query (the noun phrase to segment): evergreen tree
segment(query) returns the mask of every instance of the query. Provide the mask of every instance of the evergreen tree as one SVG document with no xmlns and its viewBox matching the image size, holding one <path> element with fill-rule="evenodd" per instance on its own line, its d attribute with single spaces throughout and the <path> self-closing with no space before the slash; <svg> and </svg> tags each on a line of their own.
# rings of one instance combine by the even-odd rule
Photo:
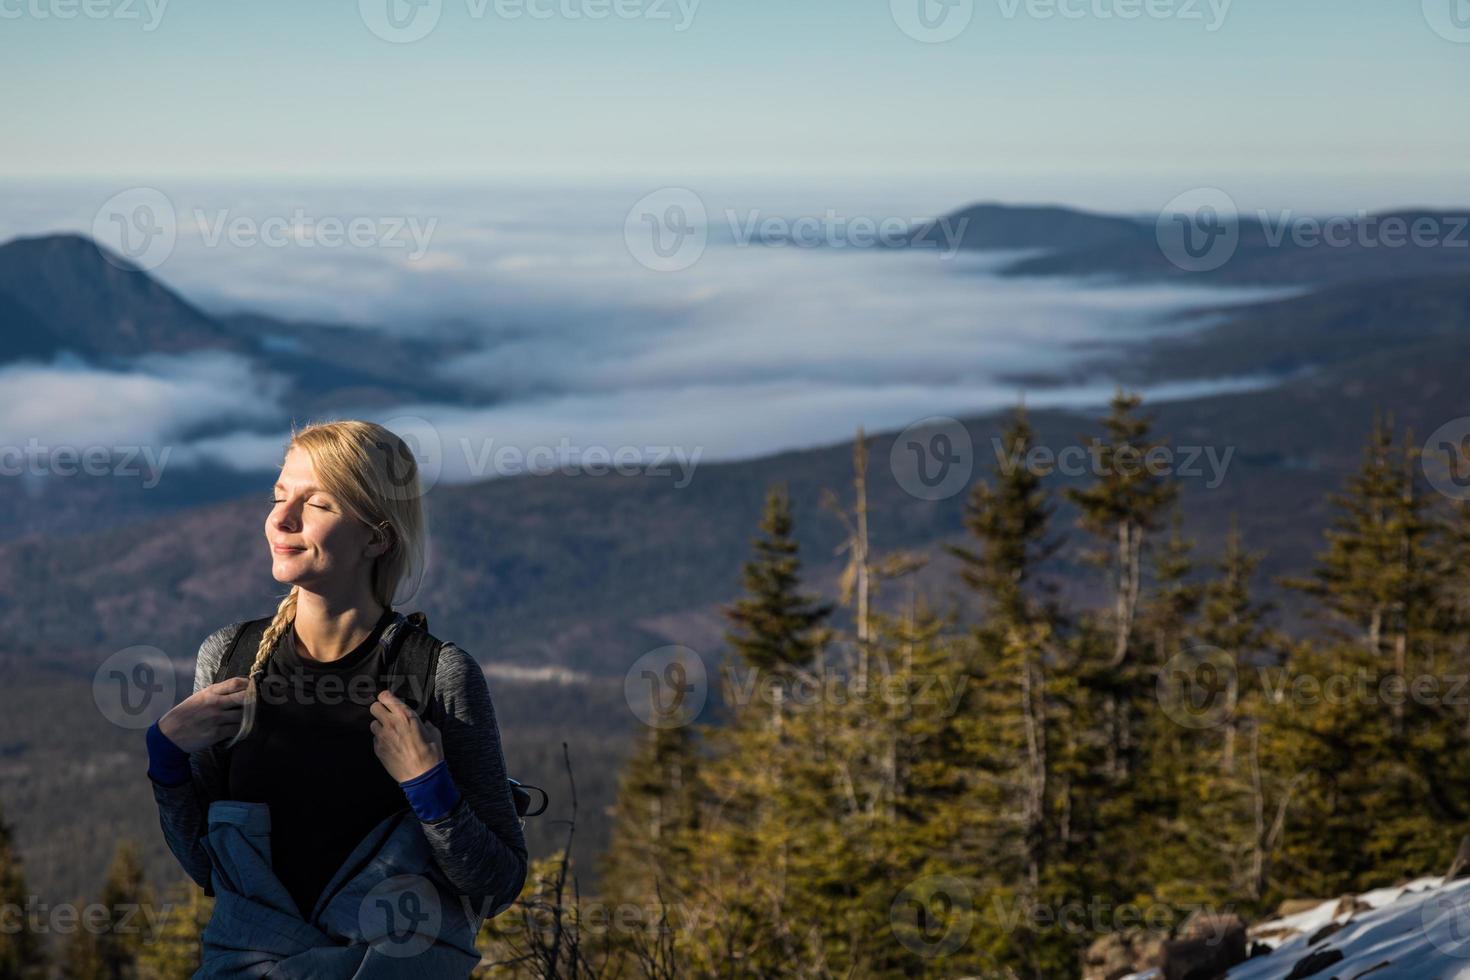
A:
<svg viewBox="0 0 1470 980">
<path fill-rule="evenodd" d="M 686 887 L 684 872 L 697 858 L 692 849 L 697 828 L 697 745 L 691 725 L 665 727 L 649 726 L 641 732 L 638 746 L 623 767 L 616 801 L 610 812 L 614 820 L 611 843 L 602 858 L 600 879 L 604 896 L 612 902 L 652 902 L 657 891 L 676 896 Z"/>
<path fill-rule="evenodd" d="M 162 912 L 167 914 L 158 936 L 149 936 L 139 953 L 138 968 L 140 980 L 189 980 L 200 967 L 202 954 L 202 934 L 212 915 L 213 899 L 205 895 L 203 889 L 192 881 L 186 880 L 171 890 Z"/>
<path fill-rule="evenodd" d="M 744 564 L 743 579 L 746 595 L 724 611 L 733 626 L 727 636 L 731 648 L 750 666 L 762 672 L 778 673 L 810 665 L 821 644 L 820 626 L 833 609 L 830 603 L 819 603 L 801 594 L 799 547 L 792 534 L 794 523 L 785 488 L 774 486 L 768 492 L 761 524 L 763 535 L 754 541 L 755 557 Z"/>
<path fill-rule="evenodd" d="M 31 980 L 44 976 L 46 970 L 44 945 L 39 935 L 29 927 L 29 923 L 20 918 L 28 904 L 29 895 L 20 854 L 15 842 L 13 829 L 0 812 L 0 908 L 18 910 L 16 914 L 20 928 L 0 930 L 0 980 Z"/>
<path fill-rule="evenodd" d="M 1311 578 L 1287 581 L 1318 601 L 1331 630 L 1324 640 L 1301 649 L 1291 667 L 1297 690 L 1315 693 L 1283 720 L 1299 770 L 1310 774 L 1300 792 L 1300 815 L 1287 835 L 1286 859 L 1299 880 L 1327 889 L 1368 887 L 1447 863 L 1470 815 L 1470 800 L 1455 774 L 1468 760 L 1464 708 L 1446 702 L 1457 674 L 1450 582 L 1441 560 L 1440 530 L 1417 487 L 1412 437 L 1397 451 L 1391 423 L 1376 415 L 1359 468 L 1344 493 L 1333 496 L 1339 513 L 1326 535 L 1327 545 Z"/>
<path fill-rule="evenodd" d="M 1136 652 L 1136 621 L 1143 592 L 1144 561 L 1149 535 L 1158 529 L 1160 519 L 1177 497 L 1178 489 L 1169 474 L 1154 472 L 1150 454 L 1163 444 L 1150 438 L 1153 418 L 1136 413 L 1142 396 L 1126 394 L 1120 388 L 1111 400 L 1109 414 L 1103 421 L 1106 439 L 1091 439 L 1090 448 L 1096 469 L 1095 483 L 1083 489 L 1068 489 L 1066 496 L 1079 509 L 1079 525 L 1097 538 L 1101 547 L 1087 555 L 1092 562 L 1111 569 L 1111 649 L 1091 678 L 1103 700 L 1108 774 L 1121 783 L 1129 777 L 1136 752 L 1133 711 L 1146 675 L 1140 669 Z"/>
</svg>

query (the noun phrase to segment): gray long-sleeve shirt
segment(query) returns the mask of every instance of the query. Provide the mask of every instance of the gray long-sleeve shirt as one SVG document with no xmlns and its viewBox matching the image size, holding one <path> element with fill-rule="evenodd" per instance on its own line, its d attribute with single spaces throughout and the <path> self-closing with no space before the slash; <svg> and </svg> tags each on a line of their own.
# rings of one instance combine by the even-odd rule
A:
<svg viewBox="0 0 1470 980">
<path fill-rule="evenodd" d="M 511 793 L 495 714 L 485 675 L 475 660 L 455 644 L 446 642 L 439 655 L 432 701 L 425 719 L 440 729 L 447 766 L 462 797 L 441 819 L 419 822 L 438 866 L 470 905 L 469 911 L 477 921 L 505 910 L 518 895 L 526 877 L 528 857 L 523 831 Z M 190 877 L 204 888 L 209 886 L 211 863 L 201 841 L 207 829 L 208 805 L 224 795 L 224 778 L 208 748 L 190 753 L 191 779 L 173 787 L 152 782 L 165 841 Z M 243 620 L 217 630 L 203 641 L 196 658 L 194 693 L 209 685 L 234 636 L 245 625 Z"/>
</svg>

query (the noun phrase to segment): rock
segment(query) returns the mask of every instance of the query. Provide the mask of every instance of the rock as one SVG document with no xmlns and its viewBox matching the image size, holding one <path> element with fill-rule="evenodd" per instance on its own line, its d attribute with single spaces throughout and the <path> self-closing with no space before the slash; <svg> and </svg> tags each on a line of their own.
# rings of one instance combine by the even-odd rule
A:
<svg viewBox="0 0 1470 980">
<path fill-rule="evenodd" d="M 1342 928 L 1345 923 L 1335 922 L 1336 921 L 1327 923 L 1314 932 L 1307 940 L 1307 946 L 1313 946 L 1322 940 L 1330 936 Z"/>
<path fill-rule="evenodd" d="M 1156 961 L 1163 939 L 1161 935 L 1140 929 L 1131 929 L 1118 933 L 1109 933 L 1100 937 L 1089 946 L 1084 956 L 1083 980 L 1114 980 L 1145 968 L 1149 964 Z"/>
<path fill-rule="evenodd" d="M 1323 903 L 1323 899 L 1297 898 L 1283 900 L 1276 910 L 1275 917 L 1281 918 L 1310 910 L 1317 907 Z"/>
<path fill-rule="evenodd" d="M 1246 960 L 1246 928 L 1243 920 L 1235 914 L 1208 914 L 1191 918 L 1185 925 L 1183 938 L 1166 942 L 1159 953 L 1158 967 L 1162 980 L 1216 980 L 1225 976 L 1229 968 Z"/>
<path fill-rule="evenodd" d="M 1334 949 L 1325 949 L 1313 952 L 1297 962 L 1283 980 L 1302 980 L 1315 975 L 1345 958 L 1342 950 Z"/>
</svg>

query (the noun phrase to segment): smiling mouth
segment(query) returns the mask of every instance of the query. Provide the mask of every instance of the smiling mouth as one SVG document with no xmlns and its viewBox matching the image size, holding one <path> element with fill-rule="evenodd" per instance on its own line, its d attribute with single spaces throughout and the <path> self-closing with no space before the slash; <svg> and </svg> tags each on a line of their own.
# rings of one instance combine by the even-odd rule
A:
<svg viewBox="0 0 1470 980">
<path fill-rule="evenodd" d="M 273 551 L 278 554 L 290 554 L 299 552 L 305 549 L 300 548 L 277 546 L 273 546 Z"/>
</svg>

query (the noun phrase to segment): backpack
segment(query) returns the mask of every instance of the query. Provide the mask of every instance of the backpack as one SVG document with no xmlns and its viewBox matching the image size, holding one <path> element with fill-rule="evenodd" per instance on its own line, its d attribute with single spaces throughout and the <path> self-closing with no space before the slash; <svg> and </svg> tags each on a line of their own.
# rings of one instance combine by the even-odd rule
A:
<svg viewBox="0 0 1470 980">
<path fill-rule="evenodd" d="M 432 701 L 434 681 L 442 642 L 427 632 L 427 616 L 420 611 L 407 615 L 396 613 L 379 641 L 387 644 L 386 660 L 389 667 L 387 688 L 424 718 Z M 215 683 L 238 676 L 248 675 L 255 653 L 272 616 L 249 621 L 239 630 L 216 670 L 213 679 Z M 507 777 L 518 816 L 524 822 L 525 817 L 539 815 L 547 809 L 549 797 L 544 790 Z M 220 773 L 227 772 L 228 753 L 223 740 L 210 747 Z M 541 806 L 530 812 L 531 790 L 541 794 Z"/>
</svg>

